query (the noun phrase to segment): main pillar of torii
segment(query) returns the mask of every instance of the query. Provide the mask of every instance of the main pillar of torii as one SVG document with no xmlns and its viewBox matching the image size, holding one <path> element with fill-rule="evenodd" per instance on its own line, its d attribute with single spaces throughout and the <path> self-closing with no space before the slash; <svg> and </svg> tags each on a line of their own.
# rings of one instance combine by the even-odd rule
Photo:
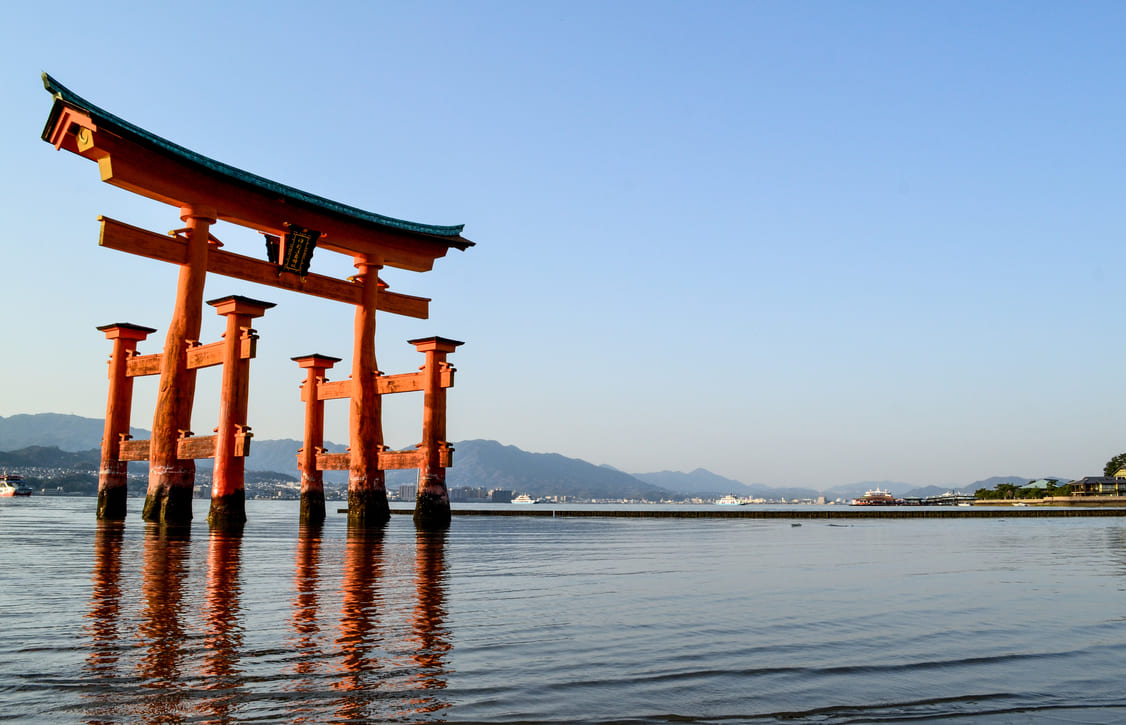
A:
<svg viewBox="0 0 1126 725">
<path fill-rule="evenodd" d="M 176 208 L 187 227 L 175 236 L 160 234 L 102 217 L 100 246 L 180 265 L 181 272 L 173 321 L 166 335 L 166 345 L 197 345 L 205 274 L 216 274 L 351 304 L 355 309 L 356 338 L 354 344 L 350 440 L 354 460 L 350 466 L 350 524 L 381 526 L 389 518 L 379 459 L 383 449 L 377 386 L 368 376 L 375 372 L 374 321 L 376 310 L 426 320 L 430 299 L 389 292 L 377 277 L 382 268 L 426 272 L 452 248 L 464 251 L 474 244 L 460 235 L 464 226 L 436 226 L 390 218 L 326 199 L 263 178 L 200 155 L 138 127 L 94 105 L 44 74 L 43 83 L 54 101 L 41 137 L 48 143 L 97 163 L 100 180 Z M 189 431 L 153 431 L 150 490 L 184 490 L 193 465 L 171 450 L 157 450 L 158 442 Z M 176 370 L 163 371 L 154 426 L 189 419 L 194 384 L 176 385 Z M 222 249 L 213 229 L 219 221 L 235 224 L 266 235 L 266 260 Z M 350 281 L 308 272 L 314 249 L 347 255 L 355 261 L 360 273 Z M 146 504 L 146 518 L 167 523 L 183 523 L 191 518 L 191 508 L 175 496 L 157 496 Z M 180 365 L 181 354 L 163 355 L 162 365 Z"/>
</svg>

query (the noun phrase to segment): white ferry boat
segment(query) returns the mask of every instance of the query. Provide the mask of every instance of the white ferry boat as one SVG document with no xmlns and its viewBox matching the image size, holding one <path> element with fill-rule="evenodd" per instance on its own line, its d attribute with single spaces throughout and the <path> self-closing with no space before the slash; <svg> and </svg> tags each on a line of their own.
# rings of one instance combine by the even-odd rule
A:
<svg viewBox="0 0 1126 725">
<path fill-rule="evenodd" d="M 743 502 L 734 496 L 730 494 L 728 494 L 717 500 L 716 503 L 718 505 L 742 505 Z"/>
<path fill-rule="evenodd" d="M 534 504 L 536 501 L 526 494 L 520 494 L 512 499 L 511 502 L 513 504 Z"/>
<path fill-rule="evenodd" d="M 879 506 L 904 505 L 904 500 L 894 496 L 888 491 L 877 488 L 868 491 L 861 497 L 856 498 L 852 500 L 851 505 L 856 506 Z"/>
<path fill-rule="evenodd" d="M 32 488 L 23 482 L 22 478 L 19 475 L 4 473 L 0 475 L 0 497 L 30 496 L 32 493 Z"/>
</svg>

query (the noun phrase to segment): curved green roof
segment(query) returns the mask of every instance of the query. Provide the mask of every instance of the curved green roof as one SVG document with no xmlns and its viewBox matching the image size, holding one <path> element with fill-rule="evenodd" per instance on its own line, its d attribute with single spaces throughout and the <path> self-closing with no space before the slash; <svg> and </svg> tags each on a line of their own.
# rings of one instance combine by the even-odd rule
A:
<svg viewBox="0 0 1126 725">
<path fill-rule="evenodd" d="M 295 202 L 358 220 L 397 230 L 447 238 L 458 247 L 472 246 L 473 242 L 459 238 L 465 225 L 443 226 L 427 225 L 393 218 L 366 211 L 305 192 L 242 170 L 204 156 L 149 132 L 94 105 L 56 81 L 48 73 L 42 73 L 44 87 L 57 99 L 43 134 L 43 139 L 47 140 L 59 112 L 59 102 L 87 114 L 99 126 L 119 135 L 156 148 L 174 157 L 254 188 Z"/>
</svg>

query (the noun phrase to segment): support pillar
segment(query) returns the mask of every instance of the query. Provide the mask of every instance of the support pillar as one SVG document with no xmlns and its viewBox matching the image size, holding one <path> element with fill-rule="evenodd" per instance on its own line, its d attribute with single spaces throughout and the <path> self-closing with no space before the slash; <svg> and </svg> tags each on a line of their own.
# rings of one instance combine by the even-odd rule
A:
<svg viewBox="0 0 1126 725">
<path fill-rule="evenodd" d="M 101 461 L 99 475 L 97 520 L 122 520 L 126 519 L 127 495 L 127 462 L 120 460 L 120 444 L 129 435 L 133 386 L 133 379 L 127 375 L 127 361 L 135 353 L 138 342 L 146 339 L 156 329 L 125 323 L 117 323 L 98 327 L 113 344 L 109 365 L 109 386 L 103 436 L 101 446 Z"/>
<path fill-rule="evenodd" d="M 381 527 L 390 520 L 390 511 L 387 499 L 384 472 L 379 469 L 379 453 L 384 449 L 381 416 L 381 404 L 376 381 L 377 370 L 375 348 L 376 315 L 379 283 L 378 274 L 381 264 L 369 257 L 356 257 L 354 263 L 358 271 L 357 277 L 363 286 L 361 301 L 356 307 L 354 326 L 354 343 L 352 367 L 352 392 L 350 402 L 349 433 L 350 459 L 348 501 L 348 526 Z"/>
<path fill-rule="evenodd" d="M 298 455 L 298 466 L 301 481 L 299 521 L 300 525 L 320 526 L 326 518 L 323 479 L 323 473 L 317 467 L 315 455 L 324 448 L 324 400 L 320 399 L 318 392 L 320 384 L 326 382 L 325 372 L 341 359 L 339 358 L 314 354 L 291 358 L 307 371 L 307 377 L 303 385 L 302 396 L 305 402 L 305 416 L 303 446 Z"/>
<path fill-rule="evenodd" d="M 194 460 L 179 460 L 178 445 L 182 433 L 190 430 L 196 375 L 187 365 L 187 349 L 199 341 L 210 228 L 216 219 L 216 210 L 199 207 L 182 207 L 181 218 L 186 224 L 186 251 L 184 263 L 180 267 L 174 312 L 167 332 L 162 356 L 159 387 L 153 422 L 149 459 L 149 485 L 142 517 L 147 521 L 176 525 L 191 523 L 192 515 L 192 498 L 196 466 Z"/>
<path fill-rule="evenodd" d="M 235 295 L 209 301 L 219 315 L 226 317 L 226 329 L 224 334 L 222 379 L 219 418 L 216 435 L 212 491 L 208 522 L 212 529 L 241 529 L 245 523 L 245 456 L 248 452 L 251 434 L 247 422 L 250 360 L 253 356 L 257 335 L 250 325 L 253 319 L 264 315 L 274 304 Z"/>
<path fill-rule="evenodd" d="M 443 452 L 448 456 L 450 449 L 446 437 L 446 391 L 441 382 L 442 371 L 452 368 L 446 360 L 447 354 L 454 352 L 462 342 L 439 337 L 432 337 L 408 341 L 426 355 L 423 373 L 424 406 L 423 417 L 423 439 L 421 445 L 423 452 L 423 462 L 419 469 L 416 504 L 413 518 L 417 527 L 427 529 L 442 529 L 449 527 L 451 514 L 443 460 Z"/>
</svg>

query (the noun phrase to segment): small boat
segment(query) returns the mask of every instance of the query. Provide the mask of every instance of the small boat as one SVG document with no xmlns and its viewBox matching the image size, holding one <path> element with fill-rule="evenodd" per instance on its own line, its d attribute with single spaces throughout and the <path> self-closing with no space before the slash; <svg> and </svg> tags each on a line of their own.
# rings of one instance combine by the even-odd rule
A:
<svg viewBox="0 0 1126 725">
<path fill-rule="evenodd" d="M 717 500 L 716 503 L 718 505 L 742 505 L 743 502 L 738 499 L 732 495 L 728 494 Z"/>
<path fill-rule="evenodd" d="M 511 500 L 511 504 L 534 504 L 536 501 L 526 494 L 520 494 Z"/>
<path fill-rule="evenodd" d="M 851 505 L 858 506 L 880 506 L 903 505 L 905 500 L 894 497 L 889 491 L 878 489 L 868 490 L 863 496 L 852 500 Z"/>
<path fill-rule="evenodd" d="M 0 475 L 0 497 L 30 496 L 32 493 L 32 488 L 23 482 L 21 476 L 14 474 L 4 473 Z"/>
</svg>

